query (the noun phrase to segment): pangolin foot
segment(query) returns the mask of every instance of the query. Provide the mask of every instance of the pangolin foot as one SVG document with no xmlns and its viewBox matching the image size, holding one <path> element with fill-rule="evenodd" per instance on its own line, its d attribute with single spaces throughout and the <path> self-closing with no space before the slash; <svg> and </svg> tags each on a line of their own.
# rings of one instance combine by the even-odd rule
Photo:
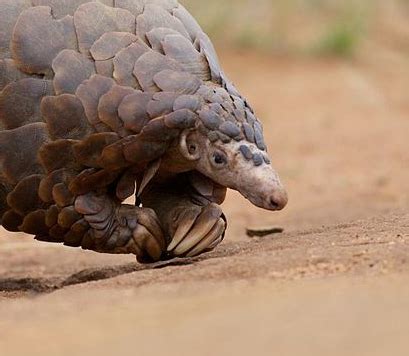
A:
<svg viewBox="0 0 409 356">
<path fill-rule="evenodd" d="M 166 240 L 159 220 L 155 212 L 151 209 L 122 204 L 114 201 L 105 195 L 97 195 L 92 193 L 77 198 L 76 205 L 76 210 L 82 214 L 92 229 L 92 236 L 94 240 L 95 251 L 109 253 L 132 253 L 136 255 L 138 262 L 145 263 L 158 262 L 166 253 Z"/>
<path fill-rule="evenodd" d="M 175 214 L 174 223 L 174 227 L 170 230 L 175 231 L 172 239 L 167 249 L 170 256 L 175 257 L 193 257 L 209 251 L 215 248 L 224 238 L 226 227 L 226 223 L 225 218 L 219 205 L 212 203 L 204 207 L 195 205 L 188 209 L 180 210 Z"/>
</svg>

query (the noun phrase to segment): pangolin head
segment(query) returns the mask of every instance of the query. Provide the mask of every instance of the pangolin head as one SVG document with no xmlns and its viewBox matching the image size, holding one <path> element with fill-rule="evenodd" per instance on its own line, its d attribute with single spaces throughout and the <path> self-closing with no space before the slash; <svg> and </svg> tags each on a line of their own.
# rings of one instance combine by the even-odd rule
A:
<svg viewBox="0 0 409 356">
<path fill-rule="evenodd" d="M 196 162 L 196 170 L 212 180 L 219 185 L 239 191 L 243 196 L 257 206 L 269 210 L 280 210 L 284 208 L 288 201 L 287 193 L 271 163 L 263 137 L 263 128 L 247 101 L 241 96 L 229 81 L 222 79 L 220 85 L 209 83 L 203 85 L 197 93 L 200 97 L 201 106 L 197 109 L 198 119 L 195 128 L 184 131 L 180 139 L 180 149 L 185 158 Z"/>
</svg>

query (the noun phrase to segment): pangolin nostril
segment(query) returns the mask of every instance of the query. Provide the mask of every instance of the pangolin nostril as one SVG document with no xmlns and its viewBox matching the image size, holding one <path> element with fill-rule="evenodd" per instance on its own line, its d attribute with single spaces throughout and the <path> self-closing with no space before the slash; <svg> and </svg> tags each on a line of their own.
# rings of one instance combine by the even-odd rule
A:
<svg viewBox="0 0 409 356">
<path fill-rule="evenodd" d="M 288 197 L 285 191 L 281 192 L 280 190 L 279 192 L 275 192 L 270 198 L 270 208 L 273 210 L 282 210 L 287 205 L 288 201 Z"/>
<path fill-rule="evenodd" d="M 275 210 L 279 210 L 280 209 L 280 205 L 273 199 L 275 198 L 271 198 L 270 200 L 270 204 L 271 208 Z"/>
</svg>

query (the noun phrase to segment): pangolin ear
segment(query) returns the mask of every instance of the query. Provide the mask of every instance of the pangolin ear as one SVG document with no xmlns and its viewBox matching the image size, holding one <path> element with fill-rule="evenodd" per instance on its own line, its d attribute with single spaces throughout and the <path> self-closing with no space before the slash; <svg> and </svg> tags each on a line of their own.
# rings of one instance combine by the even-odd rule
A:
<svg viewBox="0 0 409 356">
<path fill-rule="evenodd" d="M 200 153 L 200 149 L 198 140 L 198 136 L 196 131 L 188 130 L 184 130 L 180 136 L 179 147 L 181 154 L 187 159 L 192 161 L 196 161 L 200 159 L 201 155 Z"/>
</svg>

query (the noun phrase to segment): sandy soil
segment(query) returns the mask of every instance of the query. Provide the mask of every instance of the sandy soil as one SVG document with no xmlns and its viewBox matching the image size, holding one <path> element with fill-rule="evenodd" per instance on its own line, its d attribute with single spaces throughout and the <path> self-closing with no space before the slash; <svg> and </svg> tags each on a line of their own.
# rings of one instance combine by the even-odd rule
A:
<svg viewBox="0 0 409 356">
<path fill-rule="evenodd" d="M 408 162 L 409 68 L 407 60 L 392 52 L 377 52 L 377 56 L 348 61 L 336 60 L 296 60 L 254 57 L 237 53 L 224 53 L 223 58 L 227 72 L 254 105 L 263 121 L 273 160 L 289 190 L 291 202 L 286 212 L 272 214 L 254 208 L 236 193 L 230 193 L 225 209 L 230 225 L 227 241 L 213 253 L 194 259 L 175 261 L 169 265 L 137 266 L 132 257 L 106 256 L 32 241 L 29 237 L 1 233 L 0 241 L 0 355 L 7 355 L 127 355 L 273 355 L 407 355 L 409 350 L 409 176 Z M 284 234 L 249 239 L 244 232 L 249 227 L 277 226 L 286 228 Z"/>
</svg>

